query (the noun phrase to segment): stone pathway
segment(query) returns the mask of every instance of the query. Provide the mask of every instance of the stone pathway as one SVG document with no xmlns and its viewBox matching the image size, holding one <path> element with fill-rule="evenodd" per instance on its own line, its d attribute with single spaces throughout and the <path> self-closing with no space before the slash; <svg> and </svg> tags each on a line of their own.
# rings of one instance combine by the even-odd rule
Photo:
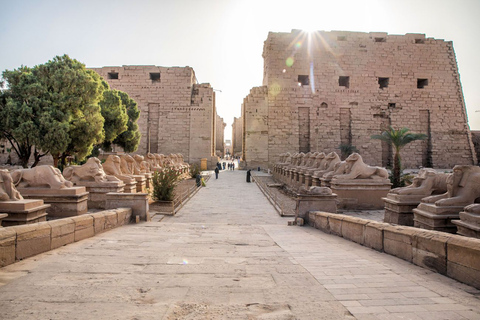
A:
<svg viewBox="0 0 480 320">
<path fill-rule="evenodd" d="M 17 263 L 0 269 L 0 319 L 480 319 L 479 291 L 473 288 L 390 256 L 309 227 L 286 226 L 289 218 L 281 218 L 263 196 L 254 183 L 246 184 L 243 171 L 222 171 L 217 180 L 213 177 L 177 215 L 146 223 L 125 226 L 100 235 Z"/>
</svg>

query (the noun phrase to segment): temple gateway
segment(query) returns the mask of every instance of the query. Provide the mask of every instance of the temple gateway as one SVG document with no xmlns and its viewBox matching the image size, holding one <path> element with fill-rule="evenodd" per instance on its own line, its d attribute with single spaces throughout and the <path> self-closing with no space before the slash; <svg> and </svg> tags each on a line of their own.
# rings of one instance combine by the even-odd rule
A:
<svg viewBox="0 0 480 320">
<path fill-rule="evenodd" d="M 422 167 L 451 168 L 455 165 L 477 164 L 467 119 L 465 104 L 452 42 L 439 39 L 427 38 L 422 34 L 390 35 L 386 33 L 370 33 L 337 31 L 309 33 L 293 29 L 290 33 L 269 33 L 263 49 L 264 67 L 263 86 L 252 88 L 242 105 L 242 142 L 234 138 L 234 146 L 242 145 L 242 156 L 249 167 L 270 167 L 279 160 L 279 155 L 286 152 L 339 152 L 339 146 L 356 148 L 368 164 L 390 167 L 393 158 L 391 148 L 387 143 L 370 139 L 371 135 L 380 133 L 391 125 L 395 128 L 408 127 L 412 132 L 428 134 L 428 140 L 414 142 L 408 145 L 402 155 L 403 165 L 408 168 Z"/>
</svg>

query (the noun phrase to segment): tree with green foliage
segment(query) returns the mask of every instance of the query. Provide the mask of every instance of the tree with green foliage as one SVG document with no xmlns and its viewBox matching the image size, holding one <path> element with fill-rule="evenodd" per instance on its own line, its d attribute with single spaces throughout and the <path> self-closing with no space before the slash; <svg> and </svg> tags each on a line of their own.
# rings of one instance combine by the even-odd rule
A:
<svg viewBox="0 0 480 320">
<path fill-rule="evenodd" d="M 340 144 L 338 148 L 341 152 L 341 159 L 344 160 L 350 155 L 355 152 L 358 152 L 358 149 L 354 146 L 350 144 Z"/>
<path fill-rule="evenodd" d="M 58 56 L 44 64 L 29 68 L 23 66 L 12 71 L 6 70 L 2 75 L 7 84 L 7 88 L 2 90 L 0 98 L 0 116 L 1 136 L 7 138 L 20 159 L 22 166 L 26 167 L 33 150 L 35 160 L 33 167 L 37 164 L 41 157 L 50 152 L 54 158 L 55 166 L 60 158 L 65 162 L 66 156 L 75 154 L 80 160 L 90 153 L 94 144 L 102 142 L 104 138 L 103 128 L 104 120 L 101 114 L 99 103 L 106 88 L 102 84 L 101 77 L 93 71 L 87 70 L 83 64 L 67 55 Z"/>
<path fill-rule="evenodd" d="M 401 161 L 400 152 L 402 148 L 411 142 L 418 140 L 423 140 L 427 138 L 427 135 L 423 134 L 412 133 L 408 133 L 409 129 L 407 128 L 395 129 L 392 127 L 388 127 L 390 128 L 384 131 L 379 135 L 372 135 L 371 138 L 380 140 L 385 141 L 394 147 L 395 151 L 393 165 L 393 178 L 392 180 L 393 188 L 400 187 L 401 181 Z"/>
<path fill-rule="evenodd" d="M 105 150 L 110 150 L 112 142 L 122 133 L 128 129 L 127 124 L 129 118 L 128 117 L 126 108 L 120 96 L 120 92 L 114 89 L 110 89 L 103 92 L 103 98 L 100 102 L 101 110 L 102 115 L 105 120 L 104 127 L 105 138 L 101 147 Z"/>
<path fill-rule="evenodd" d="M 173 201 L 175 197 L 175 187 L 178 183 L 178 180 L 181 174 L 181 173 L 172 166 L 167 166 L 158 171 L 155 171 L 152 180 L 153 188 L 153 192 L 152 196 L 155 201 Z"/>
<path fill-rule="evenodd" d="M 119 134 L 113 143 L 122 147 L 125 152 L 133 152 L 137 150 L 140 141 L 141 135 L 138 126 L 137 122 L 139 118 L 140 114 L 137 104 L 134 100 L 129 97 L 127 93 L 121 91 L 117 91 L 117 92 L 121 99 L 123 104 L 126 108 L 127 114 L 128 115 L 127 130 Z"/>
</svg>

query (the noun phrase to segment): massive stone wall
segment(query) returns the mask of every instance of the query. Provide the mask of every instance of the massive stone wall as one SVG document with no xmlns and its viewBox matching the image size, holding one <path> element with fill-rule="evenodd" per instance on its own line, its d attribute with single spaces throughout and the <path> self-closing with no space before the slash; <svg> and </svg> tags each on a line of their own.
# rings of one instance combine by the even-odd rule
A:
<svg viewBox="0 0 480 320">
<path fill-rule="evenodd" d="M 269 108 L 268 103 L 267 89 L 266 85 L 261 87 L 255 87 L 250 90 L 250 94 L 245 98 L 242 108 L 242 116 L 244 123 L 244 137 L 242 158 L 248 160 L 247 164 L 253 167 L 262 166 L 269 161 L 269 148 L 270 138 L 269 134 L 268 113 Z"/>
<path fill-rule="evenodd" d="M 214 161 L 212 157 L 215 153 L 215 95 L 212 88 L 209 84 L 197 84 L 194 71 L 191 67 L 126 66 L 116 66 L 112 67 L 90 68 L 102 76 L 112 88 L 126 92 L 136 101 L 141 112 L 138 122 L 142 137 L 137 152 L 142 155 L 147 152 L 168 154 L 173 153 L 182 153 L 188 163 L 199 162 L 201 158 L 206 158 L 210 161 Z"/>
<path fill-rule="evenodd" d="M 413 132 L 428 134 L 429 140 L 410 143 L 402 153 L 403 164 L 407 167 L 432 166 L 439 168 L 451 168 L 457 164 L 474 164 L 476 160 L 470 134 L 454 50 L 451 42 L 427 37 L 422 34 L 390 35 L 383 33 L 337 32 L 339 31 L 307 33 L 295 29 L 290 33 L 270 33 L 264 45 L 264 87 L 254 88 L 244 100 L 243 108 L 245 135 L 244 155 L 248 165 L 270 165 L 278 160 L 278 154 L 289 151 L 338 151 L 339 144 L 350 144 L 357 148 L 368 164 L 388 166 L 392 156 L 388 144 L 369 138 L 373 134 L 378 134 L 390 125 L 396 128 L 407 127 Z"/>
<path fill-rule="evenodd" d="M 242 117 L 236 118 L 238 117 L 234 117 L 234 120 L 232 126 L 232 143 L 233 155 L 236 156 L 242 156 L 242 136 L 243 122 Z"/>
<path fill-rule="evenodd" d="M 216 155 L 223 157 L 224 155 L 224 147 L 225 149 L 224 142 L 224 132 L 226 125 L 226 124 L 221 116 L 216 115 Z"/>
</svg>

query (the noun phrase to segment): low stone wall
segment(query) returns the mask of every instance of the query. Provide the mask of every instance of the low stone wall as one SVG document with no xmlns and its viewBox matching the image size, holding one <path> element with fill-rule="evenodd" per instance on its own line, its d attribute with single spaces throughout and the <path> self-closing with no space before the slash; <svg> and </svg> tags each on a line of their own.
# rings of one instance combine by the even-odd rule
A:
<svg viewBox="0 0 480 320">
<path fill-rule="evenodd" d="M 132 208 L 119 208 L 112 210 L 108 210 L 90 214 L 86 214 L 74 217 L 23 225 L 0 228 L 0 267 L 8 265 L 20 260 L 75 242 L 88 238 L 100 233 L 129 223 L 132 217 Z"/>
<path fill-rule="evenodd" d="M 480 289 L 480 239 L 464 237 L 463 236 L 405 226 L 399 226 L 338 214 L 323 212 L 309 212 L 309 225 L 325 232 L 337 235 L 349 240 L 374 249 L 400 258 L 420 266 Z"/>
</svg>

